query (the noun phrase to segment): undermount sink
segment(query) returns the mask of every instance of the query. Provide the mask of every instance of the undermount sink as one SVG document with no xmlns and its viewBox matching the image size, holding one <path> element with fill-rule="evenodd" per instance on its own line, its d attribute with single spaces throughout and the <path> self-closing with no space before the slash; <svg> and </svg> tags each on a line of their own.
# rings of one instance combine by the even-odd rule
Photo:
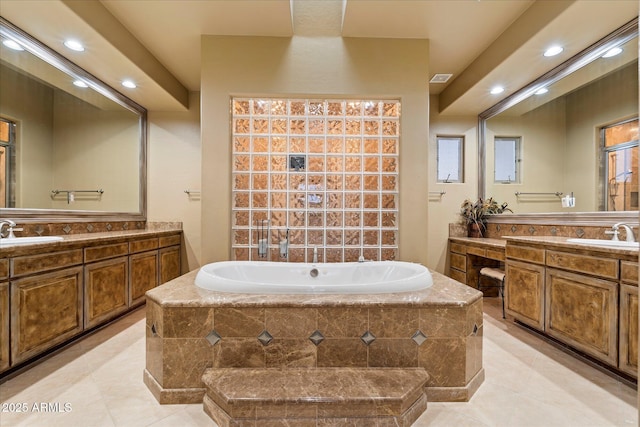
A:
<svg viewBox="0 0 640 427">
<path fill-rule="evenodd" d="M 35 236 L 31 237 L 26 237 L 4 238 L 0 239 L 0 247 L 35 244 L 53 242 L 61 241 L 64 239 L 59 236 Z"/>
<path fill-rule="evenodd" d="M 570 238 L 572 239 L 567 239 L 567 242 L 588 245 L 602 246 L 611 247 L 634 248 L 638 248 L 640 246 L 639 242 L 616 241 L 612 240 L 590 239 Z"/>
</svg>

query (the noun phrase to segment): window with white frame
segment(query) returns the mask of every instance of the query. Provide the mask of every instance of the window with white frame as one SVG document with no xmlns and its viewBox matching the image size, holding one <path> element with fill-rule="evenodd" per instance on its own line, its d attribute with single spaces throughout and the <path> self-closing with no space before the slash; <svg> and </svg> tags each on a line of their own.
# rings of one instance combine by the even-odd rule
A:
<svg viewBox="0 0 640 427">
<path fill-rule="evenodd" d="M 494 140 L 494 182 L 507 184 L 512 183 L 519 183 L 521 175 L 521 137 L 496 137 Z"/>
<path fill-rule="evenodd" d="M 464 138 L 459 136 L 437 136 L 437 182 L 448 183 L 457 183 L 464 182 L 463 169 L 464 147 Z"/>
</svg>

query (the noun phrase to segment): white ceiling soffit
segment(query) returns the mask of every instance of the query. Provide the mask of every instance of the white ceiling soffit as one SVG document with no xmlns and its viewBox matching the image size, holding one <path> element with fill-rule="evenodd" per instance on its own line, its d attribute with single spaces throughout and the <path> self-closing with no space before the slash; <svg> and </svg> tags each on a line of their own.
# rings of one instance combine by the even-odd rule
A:
<svg viewBox="0 0 640 427">
<path fill-rule="evenodd" d="M 634 0 L 583 0 L 564 2 L 536 2 L 486 50 L 450 84 L 445 89 L 439 96 L 439 108 L 441 113 L 448 115 L 474 115 L 484 111 L 615 30 L 633 19 L 637 19 L 639 3 Z M 558 44 L 564 46 L 564 51 L 556 57 L 546 58 L 541 55 L 552 44 Z M 497 97 L 489 93 L 491 88 L 501 84 L 506 90 Z M 512 48 L 508 48 L 518 37 L 524 38 Z M 569 3 L 562 11 L 562 3 Z"/>
</svg>

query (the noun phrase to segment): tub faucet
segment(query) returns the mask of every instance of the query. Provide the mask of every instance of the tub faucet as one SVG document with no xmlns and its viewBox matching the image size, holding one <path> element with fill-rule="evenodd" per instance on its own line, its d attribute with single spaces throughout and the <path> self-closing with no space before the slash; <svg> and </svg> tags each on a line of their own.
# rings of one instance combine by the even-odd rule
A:
<svg viewBox="0 0 640 427">
<path fill-rule="evenodd" d="M 610 230 L 605 231 L 605 234 L 611 234 L 613 235 L 611 240 L 616 241 L 620 240 L 618 238 L 619 228 L 622 227 L 625 229 L 626 235 L 626 242 L 635 242 L 635 236 L 632 229 L 631 225 L 624 223 L 617 223 L 612 226 Z"/>
</svg>

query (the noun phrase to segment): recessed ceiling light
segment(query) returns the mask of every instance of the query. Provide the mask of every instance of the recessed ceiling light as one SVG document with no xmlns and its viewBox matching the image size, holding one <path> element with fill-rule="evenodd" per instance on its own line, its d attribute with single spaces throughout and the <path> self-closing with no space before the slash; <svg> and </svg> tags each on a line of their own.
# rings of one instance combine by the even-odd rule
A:
<svg viewBox="0 0 640 427">
<path fill-rule="evenodd" d="M 24 49 L 21 45 L 13 40 L 10 40 L 8 39 L 3 41 L 3 45 L 13 50 L 19 51 L 23 51 Z"/>
<path fill-rule="evenodd" d="M 75 80 L 73 83 L 75 86 L 83 88 L 87 88 L 88 86 L 84 81 L 80 80 Z"/>
<path fill-rule="evenodd" d="M 555 56 L 559 54 L 563 51 L 563 48 L 562 47 L 558 45 L 555 45 L 549 48 L 544 52 L 544 56 L 546 57 L 550 57 Z"/>
<path fill-rule="evenodd" d="M 64 41 L 64 45 L 68 48 L 75 51 L 80 52 L 84 51 L 85 49 L 83 45 L 79 41 L 72 39 L 68 39 Z"/>
<path fill-rule="evenodd" d="M 536 95 L 540 95 L 548 93 L 548 89 L 544 87 L 542 88 L 541 88 L 534 93 Z"/>
<path fill-rule="evenodd" d="M 623 50 L 619 47 L 614 47 L 606 52 L 602 57 L 605 58 L 609 58 L 617 55 L 621 53 L 622 51 Z"/>
<path fill-rule="evenodd" d="M 494 86 L 490 91 L 490 93 L 494 95 L 502 93 L 505 90 L 504 87 L 500 86 Z"/>
<path fill-rule="evenodd" d="M 131 80 L 123 80 L 122 82 L 122 86 L 133 89 L 137 87 L 137 85 Z"/>
</svg>

